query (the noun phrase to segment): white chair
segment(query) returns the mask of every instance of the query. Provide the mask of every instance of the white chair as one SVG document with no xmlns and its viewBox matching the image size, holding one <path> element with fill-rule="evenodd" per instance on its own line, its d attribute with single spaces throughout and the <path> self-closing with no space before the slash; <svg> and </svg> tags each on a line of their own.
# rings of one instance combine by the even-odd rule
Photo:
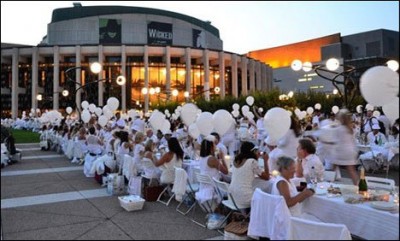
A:
<svg viewBox="0 0 400 241">
<path fill-rule="evenodd" d="M 141 162 L 144 173 L 142 173 L 142 177 L 149 180 L 149 186 L 151 186 L 153 180 L 159 181 L 160 175 L 160 173 L 156 172 L 159 170 L 154 164 L 151 159 L 143 157 Z"/>
<path fill-rule="evenodd" d="M 174 183 L 174 182 L 170 183 L 163 183 L 167 185 L 165 187 L 163 190 L 160 194 L 157 199 L 157 201 L 166 205 L 167 206 L 168 206 L 174 197 L 176 195 L 173 193 L 172 192 L 172 187 Z M 165 193 L 166 193 L 168 192 L 172 193 L 170 196 L 167 201 L 162 200 L 163 197 Z M 175 182 L 175 178 L 174 176 L 174 180 Z"/>
<path fill-rule="evenodd" d="M 288 240 L 352 240 L 350 232 L 344 224 L 325 223 L 321 222 L 317 222 L 295 217 L 290 217 L 290 222 L 288 236 Z"/>
<path fill-rule="evenodd" d="M 248 236 L 257 237 L 268 237 L 272 240 L 283 240 L 287 239 L 288 229 L 289 231 L 290 219 L 291 215 L 285 200 L 282 196 L 269 194 L 265 192 L 258 188 L 256 188 L 253 194 L 251 203 L 250 220 L 248 230 Z"/>
<path fill-rule="evenodd" d="M 230 211 L 226 216 L 223 223 L 228 219 L 231 214 L 235 211 L 242 213 L 243 215 L 247 215 L 246 213 L 246 209 L 250 208 L 250 206 L 240 207 L 237 205 L 230 191 L 229 190 L 229 184 L 225 182 L 219 180 L 213 177 L 213 181 L 222 200 L 222 204 L 226 207 L 229 208 Z M 227 200 L 223 200 L 226 195 L 228 198 Z"/>
<path fill-rule="evenodd" d="M 214 187 L 212 191 L 213 192 L 211 196 L 214 197 L 215 191 L 214 183 L 210 176 L 208 175 L 202 174 L 198 171 L 194 171 L 195 178 L 199 184 L 199 192 L 201 188 L 201 185 L 210 185 Z M 212 198 L 209 200 L 199 200 L 198 196 L 196 194 L 195 197 L 195 204 L 197 204 L 208 214 L 212 213 L 213 211 L 213 203 L 214 199 Z M 206 227 L 206 224 L 195 220 L 193 216 L 191 220 L 191 221 L 199 225 L 199 226 Z"/>
<path fill-rule="evenodd" d="M 376 188 L 380 189 L 393 190 L 395 186 L 395 181 L 392 179 L 383 178 L 379 177 L 365 176 L 365 179 L 367 183 L 368 188 Z"/>
<path fill-rule="evenodd" d="M 197 184 L 192 183 L 188 180 L 190 179 L 186 177 L 187 183 L 185 194 L 186 194 L 177 206 L 175 210 L 183 215 L 184 215 L 188 214 L 195 206 L 196 205 L 195 198 L 195 194 L 199 189 L 199 185 Z M 186 211 L 181 210 L 180 207 L 186 202 L 190 201 L 193 200 L 193 202 Z M 187 177 L 187 175 L 186 171 L 182 168 L 180 168 L 176 167 L 176 173 L 178 170 L 178 173 L 184 171 Z M 174 177 L 177 178 L 177 175 Z"/>
</svg>

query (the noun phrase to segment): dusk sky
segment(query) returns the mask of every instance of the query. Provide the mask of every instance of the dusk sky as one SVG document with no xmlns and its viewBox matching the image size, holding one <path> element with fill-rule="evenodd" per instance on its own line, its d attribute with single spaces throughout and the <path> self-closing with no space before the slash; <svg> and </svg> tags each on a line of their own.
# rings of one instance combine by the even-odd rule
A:
<svg viewBox="0 0 400 241">
<path fill-rule="evenodd" d="M 225 51 L 241 54 L 254 50 L 269 48 L 302 41 L 338 33 L 344 36 L 377 29 L 386 29 L 399 31 L 399 3 L 395 1 L 355 1 L 349 2 L 345 1 L 337 2 L 257 2 L 253 1 L 227 2 L 210 2 L 206 1 L 192 2 L 181 2 L 171 1 L 167 2 L 147 1 L 79 1 L 83 6 L 108 5 L 131 6 L 155 8 L 176 12 L 194 17 L 204 21 L 209 20 L 214 27 L 219 29 Z M 38 1 L 21 2 L 1 1 L 1 42 L 33 45 L 37 45 L 47 33 L 47 24 L 51 22 L 52 11 L 57 8 L 73 7 L 73 1 L 52 1 L 48 2 Z"/>
</svg>

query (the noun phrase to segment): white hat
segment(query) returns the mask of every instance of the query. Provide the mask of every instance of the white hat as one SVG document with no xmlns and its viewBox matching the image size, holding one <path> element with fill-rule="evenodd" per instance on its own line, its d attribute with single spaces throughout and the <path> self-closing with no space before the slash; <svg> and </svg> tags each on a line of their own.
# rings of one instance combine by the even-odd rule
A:
<svg viewBox="0 0 400 241">
<path fill-rule="evenodd" d="M 373 124 L 372 127 L 373 130 L 380 130 L 380 128 L 379 124 Z"/>
<path fill-rule="evenodd" d="M 277 144 L 277 141 L 269 136 L 263 141 L 268 145 L 271 146 L 277 146 L 278 142 Z"/>
<path fill-rule="evenodd" d="M 125 121 L 123 119 L 119 119 L 116 123 L 117 126 L 121 128 L 124 128 L 125 126 Z"/>
<path fill-rule="evenodd" d="M 209 135 L 205 138 L 207 141 L 214 142 L 215 140 L 215 136 L 211 135 Z"/>
</svg>

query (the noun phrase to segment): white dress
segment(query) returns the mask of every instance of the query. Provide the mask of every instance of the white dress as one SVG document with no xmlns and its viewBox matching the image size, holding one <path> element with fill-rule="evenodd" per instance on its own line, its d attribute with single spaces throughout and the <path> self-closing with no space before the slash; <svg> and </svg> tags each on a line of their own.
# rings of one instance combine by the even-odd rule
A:
<svg viewBox="0 0 400 241">
<path fill-rule="evenodd" d="M 291 197 L 297 196 L 298 192 L 295 185 L 290 181 L 287 180 L 281 176 L 278 176 L 275 180 L 272 187 L 271 194 L 276 195 L 281 195 L 279 190 L 277 187 L 278 182 L 283 180 L 284 181 L 288 184 L 289 188 L 290 196 Z M 289 211 L 290 210 L 292 216 L 296 216 L 298 217 L 302 215 L 302 207 L 300 203 L 298 203 L 291 207 L 289 207 Z"/>
<path fill-rule="evenodd" d="M 296 158 L 297 154 L 297 147 L 299 144 L 298 142 L 301 136 L 297 137 L 292 129 L 289 129 L 285 135 L 278 141 L 278 148 L 282 150 L 286 156 L 288 156 L 292 158 Z"/>
<path fill-rule="evenodd" d="M 232 171 L 232 177 L 229 189 L 235 201 L 239 208 L 249 208 L 254 190 L 253 187 L 253 182 L 255 178 L 255 175 L 261 175 L 262 171 L 258 166 L 258 161 L 252 158 L 247 159 L 243 165 L 239 167 L 235 167 L 233 164 Z"/>
<path fill-rule="evenodd" d="M 160 179 L 160 182 L 164 184 L 169 184 L 174 182 L 175 176 L 175 171 L 174 167 L 182 167 L 182 161 L 178 160 L 176 154 L 174 154 L 173 157 L 170 162 L 166 162 L 162 165 L 158 167 L 162 170 L 162 171 Z"/>
<path fill-rule="evenodd" d="M 354 137 L 345 126 L 341 125 L 336 128 L 336 140 L 331 153 L 333 157 L 329 159 L 332 164 L 339 165 L 355 165 L 359 162 L 358 161 L 357 157 L 358 155 L 355 138 Z"/>
<path fill-rule="evenodd" d="M 212 185 L 200 183 L 199 190 L 200 191 L 196 192 L 196 199 L 201 203 L 205 202 L 206 201 L 214 199 L 218 199 L 219 197 L 214 190 L 214 186 Z M 199 161 L 200 172 L 201 174 L 210 176 L 211 178 L 215 178 L 219 180 L 220 176 L 219 170 L 218 169 L 209 167 L 207 163 L 209 158 L 210 158 L 210 155 L 206 157 L 201 157 Z"/>
</svg>

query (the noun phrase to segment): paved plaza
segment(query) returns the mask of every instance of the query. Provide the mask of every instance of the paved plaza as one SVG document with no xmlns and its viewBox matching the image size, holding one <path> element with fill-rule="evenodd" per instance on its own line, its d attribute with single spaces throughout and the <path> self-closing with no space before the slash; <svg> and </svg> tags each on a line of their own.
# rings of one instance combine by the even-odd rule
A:
<svg viewBox="0 0 400 241">
<path fill-rule="evenodd" d="M 175 210 L 178 203 L 174 199 L 168 207 L 158 202 L 145 202 L 143 210 L 130 212 L 125 211 L 119 204 L 117 196 L 111 196 L 106 192 L 106 188 L 102 187 L 92 178 L 85 177 L 83 173 L 83 166 L 78 166 L 70 163 L 66 157 L 51 151 L 41 151 L 38 144 L 21 144 L 16 147 L 22 149 L 22 161 L 6 167 L 1 170 L 1 218 L 2 240 L 42 240 L 46 239 L 63 240 L 119 240 L 123 239 L 144 240 L 154 239 L 159 240 L 177 240 L 222 239 L 222 235 L 215 231 L 200 227 L 191 221 L 193 215 L 197 221 L 205 217 L 203 212 L 198 208 L 187 216 L 183 216 Z"/>
</svg>

